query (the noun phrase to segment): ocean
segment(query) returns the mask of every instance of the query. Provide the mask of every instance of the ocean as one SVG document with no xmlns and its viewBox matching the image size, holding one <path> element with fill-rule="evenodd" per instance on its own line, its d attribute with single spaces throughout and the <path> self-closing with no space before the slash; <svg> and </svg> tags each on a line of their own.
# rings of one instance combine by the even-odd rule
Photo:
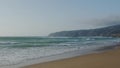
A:
<svg viewBox="0 0 120 68">
<path fill-rule="evenodd" d="M 6 67 L 10 68 L 10 66 L 12 66 L 26 63 L 35 59 L 39 59 L 41 58 L 53 56 L 58 55 L 67 54 L 71 54 L 72 56 L 76 56 L 76 54 L 80 53 L 78 54 L 80 55 L 85 54 L 93 52 L 96 52 L 97 49 L 108 46 L 112 46 L 120 42 L 120 38 L 106 37 L 0 37 L 0 68 L 8 68 Z M 76 52 L 78 53 L 74 54 L 71 53 L 75 51 L 78 51 Z"/>
</svg>

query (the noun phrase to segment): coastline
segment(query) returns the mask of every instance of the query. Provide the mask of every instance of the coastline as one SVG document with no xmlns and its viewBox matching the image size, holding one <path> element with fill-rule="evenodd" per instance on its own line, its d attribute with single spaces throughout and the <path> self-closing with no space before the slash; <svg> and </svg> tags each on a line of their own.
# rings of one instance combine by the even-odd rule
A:
<svg viewBox="0 0 120 68">
<path fill-rule="evenodd" d="M 110 50 L 104 51 L 105 52 L 95 53 L 89 54 L 75 57 L 69 58 L 58 60 L 48 62 L 38 63 L 31 65 L 29 65 L 21 68 L 74 68 L 72 67 L 77 68 L 120 68 L 120 63 L 119 65 L 120 61 L 120 57 L 119 59 L 120 55 L 120 48 L 118 44 L 116 47 L 112 47 L 113 48 L 112 50 L 111 47 L 109 47 L 107 48 L 110 48 Z"/>
</svg>

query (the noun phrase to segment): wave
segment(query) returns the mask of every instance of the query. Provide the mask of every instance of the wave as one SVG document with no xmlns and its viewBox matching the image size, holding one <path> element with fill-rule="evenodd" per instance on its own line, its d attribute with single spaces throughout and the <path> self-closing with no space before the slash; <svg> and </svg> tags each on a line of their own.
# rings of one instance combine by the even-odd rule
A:
<svg viewBox="0 0 120 68">
<path fill-rule="evenodd" d="M 44 37 L 40 38 L 23 38 L 25 37 L 21 38 L 14 38 L 10 37 L 12 38 L 0 38 L 0 66 L 3 65 L 18 63 L 22 62 L 24 60 L 32 59 L 42 57 L 53 55 L 60 54 L 73 51 L 78 50 L 82 53 L 87 52 L 88 49 L 90 51 L 100 47 L 102 47 L 110 45 L 114 43 L 120 42 L 120 39 L 119 38 L 115 38 L 99 37 L 87 37 L 71 38 L 45 38 L 47 37 L 43 38 Z"/>
</svg>

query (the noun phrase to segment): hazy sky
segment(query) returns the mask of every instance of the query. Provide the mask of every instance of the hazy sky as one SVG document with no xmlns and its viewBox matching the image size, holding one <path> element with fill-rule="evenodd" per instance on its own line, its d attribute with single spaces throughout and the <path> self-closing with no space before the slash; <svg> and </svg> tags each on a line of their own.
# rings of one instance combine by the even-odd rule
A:
<svg viewBox="0 0 120 68">
<path fill-rule="evenodd" d="M 120 22 L 120 0 L 0 0 L 0 36 L 43 36 L 48 35 L 48 34 L 53 32 L 67 30 L 86 29 L 95 28 L 110 25 L 119 24 Z"/>
</svg>

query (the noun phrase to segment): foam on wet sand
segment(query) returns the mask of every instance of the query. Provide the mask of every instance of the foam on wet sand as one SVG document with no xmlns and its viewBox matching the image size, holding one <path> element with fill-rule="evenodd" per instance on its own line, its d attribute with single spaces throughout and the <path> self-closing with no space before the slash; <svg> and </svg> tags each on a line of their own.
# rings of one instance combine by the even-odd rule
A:
<svg viewBox="0 0 120 68">
<path fill-rule="evenodd" d="M 26 66 L 22 68 L 120 68 L 120 47 L 116 46 L 118 47 L 116 47 L 112 50 L 107 51 L 100 53 L 96 53 L 80 56 L 71 58 L 59 60 L 48 62 L 37 64 Z"/>
</svg>

